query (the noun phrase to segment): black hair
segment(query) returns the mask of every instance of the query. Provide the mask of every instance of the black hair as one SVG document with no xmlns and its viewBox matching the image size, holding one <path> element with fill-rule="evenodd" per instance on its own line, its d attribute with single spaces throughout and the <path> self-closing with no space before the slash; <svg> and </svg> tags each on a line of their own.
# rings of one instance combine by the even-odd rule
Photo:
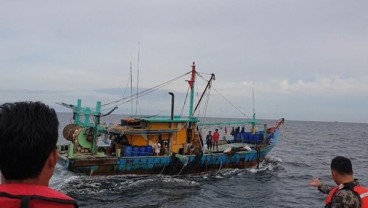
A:
<svg viewBox="0 0 368 208">
<path fill-rule="evenodd" d="M 334 170 L 335 170 L 341 174 L 349 175 L 353 174 L 352 164 L 350 160 L 350 159 L 347 158 L 342 156 L 338 156 L 333 159 L 332 158 L 331 165 L 331 169 Z"/>
<path fill-rule="evenodd" d="M 47 159 L 53 150 L 55 150 L 58 137 L 58 130 L 59 122 L 55 110 L 40 102 L 17 102 L 13 103 L 6 103 L 0 106 L 0 170 L 6 180 L 23 180 L 38 177 Z"/>
</svg>

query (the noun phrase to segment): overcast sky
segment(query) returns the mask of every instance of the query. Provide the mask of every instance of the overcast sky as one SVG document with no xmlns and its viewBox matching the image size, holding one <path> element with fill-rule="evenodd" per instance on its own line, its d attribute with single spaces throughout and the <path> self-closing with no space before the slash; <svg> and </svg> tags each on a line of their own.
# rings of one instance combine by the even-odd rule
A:
<svg viewBox="0 0 368 208">
<path fill-rule="evenodd" d="M 243 117 L 240 113 L 220 97 L 218 91 L 249 117 L 253 114 L 252 93 L 254 88 L 255 111 L 260 118 L 276 119 L 283 117 L 290 120 L 368 122 L 368 0 L 299 0 L 179 1 L 120 1 L 83 0 L 75 1 L 24 1 L 2 0 L 0 4 L 0 103 L 24 100 L 40 100 L 59 110 L 68 111 L 54 103 L 61 102 L 76 104 L 78 98 L 82 99 L 84 105 L 93 106 L 99 100 L 106 104 L 127 95 L 124 89 L 128 86 L 130 62 L 133 66 L 133 85 L 136 86 L 139 53 L 139 88 L 146 89 L 190 71 L 191 64 L 195 60 L 198 72 L 216 74 L 206 115 L 221 117 Z M 170 109 L 169 90 L 176 93 L 175 113 L 180 114 L 188 84 L 183 80 L 164 88 L 147 98 L 140 98 L 137 110 L 142 114 L 156 114 L 169 115 Z M 132 113 L 131 103 L 118 106 L 121 113 Z"/>
</svg>

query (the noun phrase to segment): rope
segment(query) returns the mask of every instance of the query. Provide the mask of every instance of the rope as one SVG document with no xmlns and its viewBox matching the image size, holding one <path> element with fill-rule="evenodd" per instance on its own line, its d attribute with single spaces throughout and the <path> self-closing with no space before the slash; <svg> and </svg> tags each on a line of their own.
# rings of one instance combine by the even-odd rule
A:
<svg viewBox="0 0 368 208">
<path fill-rule="evenodd" d="M 205 116 L 207 112 L 209 100 L 210 94 L 210 87 L 209 90 L 206 96 L 206 100 L 205 105 L 203 111 L 202 117 L 206 117 Z"/>
<path fill-rule="evenodd" d="M 233 107 L 238 111 L 246 118 L 251 118 L 249 117 L 238 108 L 232 103 L 223 95 L 217 90 L 214 88 L 212 89 L 216 92 L 226 101 Z M 197 73 L 199 77 L 208 82 L 209 81 L 205 79 L 201 74 Z"/>
<path fill-rule="evenodd" d="M 249 117 L 238 108 L 233 104 L 223 95 L 217 90 L 214 88 L 213 90 L 219 94 L 224 100 L 225 98 L 225 102 L 226 101 L 233 107 L 243 115 L 244 117 L 249 118 Z"/>
<path fill-rule="evenodd" d="M 138 98 L 153 92 L 160 88 L 161 88 L 171 83 L 172 82 L 177 80 L 192 72 L 188 72 L 184 74 L 172 79 L 161 84 L 157 85 L 153 87 L 142 91 L 138 93 L 134 96 L 125 97 L 111 102 L 102 105 L 100 106 L 105 106 L 113 104 L 120 105 L 124 104 L 125 103 L 130 102 Z M 129 100 L 126 100 L 127 99 Z"/>
<path fill-rule="evenodd" d="M 259 169 L 260 157 L 260 149 L 257 145 L 256 149 L 257 153 L 257 169 Z"/>
<path fill-rule="evenodd" d="M 220 167 L 216 174 L 218 174 L 222 167 L 222 159 L 220 159 L 221 163 L 220 162 Z"/>
<path fill-rule="evenodd" d="M 184 168 L 187 166 L 188 162 L 188 158 L 186 158 L 186 161 L 179 173 L 176 175 L 180 175 Z"/>
<path fill-rule="evenodd" d="M 131 76 L 132 78 L 132 71 L 130 68 L 130 70 L 127 82 L 125 89 L 123 93 L 123 97 L 124 97 L 128 89 L 129 81 L 132 83 Z M 130 66 L 131 68 L 131 65 Z"/>
<path fill-rule="evenodd" d="M 189 91 L 189 87 L 188 87 L 186 95 L 184 102 L 184 103 L 181 110 L 180 115 L 181 117 L 183 114 L 184 108 L 188 97 Z"/>
<path fill-rule="evenodd" d="M 211 88 L 213 86 L 210 84 L 208 88 L 208 92 L 206 94 L 206 98 L 205 105 L 203 109 L 202 116 L 200 116 L 200 110 L 198 110 L 198 113 L 199 117 L 204 118 L 206 114 L 208 107 L 209 100 Z M 209 80 L 205 79 L 201 74 L 205 74 L 203 73 L 198 73 L 196 74 L 206 82 L 208 83 Z M 198 91 L 197 89 L 197 93 L 198 95 Z M 211 73 L 210 75 L 212 75 Z"/>
<path fill-rule="evenodd" d="M 165 163 L 164 166 L 162 170 L 159 174 L 160 176 L 162 174 L 165 169 Z"/>
<path fill-rule="evenodd" d="M 195 86 L 196 90 L 195 89 L 196 94 L 194 95 L 196 95 L 196 99 L 199 100 L 200 94 L 199 96 L 198 82 L 195 82 Z M 196 110 L 197 114 L 197 117 L 200 117 L 200 110 L 199 108 L 197 112 Z"/>
</svg>

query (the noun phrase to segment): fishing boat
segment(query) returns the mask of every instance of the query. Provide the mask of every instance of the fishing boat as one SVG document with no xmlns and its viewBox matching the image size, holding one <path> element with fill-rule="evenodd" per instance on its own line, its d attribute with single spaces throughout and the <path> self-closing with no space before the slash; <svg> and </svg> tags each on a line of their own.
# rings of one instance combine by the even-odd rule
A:
<svg viewBox="0 0 368 208">
<path fill-rule="evenodd" d="M 174 94 L 170 92 L 172 96 L 171 115 L 166 117 L 158 116 L 146 117 L 142 116 L 122 118 L 119 123 L 112 125 L 101 124 L 101 117 L 108 116 L 112 111 L 106 114 L 101 113 L 102 103 L 98 101 L 95 108 L 82 107 L 82 100 L 78 100 L 76 105 L 62 103 L 60 104 L 73 110 L 73 122 L 65 126 L 63 130 L 63 136 L 69 142 L 57 146 L 59 157 L 58 163 L 70 171 L 91 175 L 134 174 L 166 174 L 175 175 L 196 173 L 227 168 L 245 168 L 257 166 L 277 144 L 280 136 L 280 129 L 285 119 L 281 119 L 269 125 L 260 123 L 256 118 L 254 113 L 252 119 L 232 122 L 210 123 L 201 122 L 194 114 L 205 93 L 210 87 L 216 75 L 212 74 L 196 106 L 194 106 L 194 84 L 196 80 L 197 71 L 193 62 L 190 73 L 189 88 L 190 92 L 189 115 L 185 117 L 174 115 Z M 210 125 L 225 125 L 229 126 L 243 125 L 243 129 L 239 126 L 231 131 L 232 139 L 224 139 L 220 149 L 216 151 L 208 151 L 204 145 L 201 129 Z M 111 145 L 105 146 L 99 145 L 99 140 L 111 141 Z M 250 126 L 249 130 L 244 129 L 245 124 Z"/>
</svg>

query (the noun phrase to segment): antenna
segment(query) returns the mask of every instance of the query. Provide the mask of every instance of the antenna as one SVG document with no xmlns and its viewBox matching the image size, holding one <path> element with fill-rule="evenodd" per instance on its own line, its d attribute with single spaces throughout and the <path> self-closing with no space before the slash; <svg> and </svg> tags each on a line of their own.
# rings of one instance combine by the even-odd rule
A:
<svg viewBox="0 0 368 208">
<path fill-rule="evenodd" d="M 137 116 L 138 100 L 138 96 L 139 80 L 139 72 L 140 56 L 140 52 L 139 54 L 140 46 L 140 42 L 138 42 L 138 57 L 137 72 L 137 82 L 136 97 L 136 105 L 135 116 Z"/>
<path fill-rule="evenodd" d="M 254 99 L 255 101 L 254 96 L 254 85 L 253 88 L 253 99 L 252 97 L 253 103 L 253 116 L 255 113 L 255 108 L 254 105 L 255 107 L 254 102 L 255 104 Z"/>
<path fill-rule="evenodd" d="M 133 83 L 132 79 L 133 81 L 132 68 L 132 61 L 130 61 L 130 86 L 131 90 L 130 88 L 131 94 L 130 92 L 131 106 L 131 115 L 133 115 Z"/>
</svg>

